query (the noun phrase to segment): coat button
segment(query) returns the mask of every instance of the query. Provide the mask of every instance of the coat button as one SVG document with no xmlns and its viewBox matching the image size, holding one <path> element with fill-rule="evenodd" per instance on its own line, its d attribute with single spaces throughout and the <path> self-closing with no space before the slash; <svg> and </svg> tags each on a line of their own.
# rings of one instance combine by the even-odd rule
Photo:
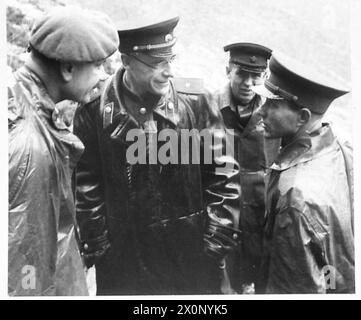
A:
<svg viewBox="0 0 361 320">
<path fill-rule="evenodd" d="M 108 105 L 105 109 L 106 114 L 107 113 L 110 113 L 111 111 L 111 107 L 109 106 Z"/>
<path fill-rule="evenodd" d="M 143 106 L 142 108 L 140 108 L 139 112 L 141 113 L 139 114 L 145 115 L 146 114 L 146 110 Z"/>
<path fill-rule="evenodd" d="M 232 236 L 234 240 L 237 240 L 238 238 L 238 234 L 234 233 L 233 236 Z"/>
<path fill-rule="evenodd" d="M 168 103 L 168 108 L 171 110 L 173 110 L 174 106 L 175 105 L 171 102 Z"/>
<path fill-rule="evenodd" d="M 86 250 L 90 249 L 89 248 L 88 244 L 85 243 L 84 245 L 84 249 Z"/>
</svg>

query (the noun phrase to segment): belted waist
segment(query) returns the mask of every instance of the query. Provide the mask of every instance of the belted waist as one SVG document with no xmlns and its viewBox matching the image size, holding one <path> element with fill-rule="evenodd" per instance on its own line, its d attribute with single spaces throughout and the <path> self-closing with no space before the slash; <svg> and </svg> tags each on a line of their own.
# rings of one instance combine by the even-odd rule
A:
<svg viewBox="0 0 361 320">
<path fill-rule="evenodd" d="M 206 219 L 203 219 L 204 223 L 201 219 L 205 217 L 205 211 L 201 210 L 188 214 L 186 214 L 184 210 L 179 210 L 175 209 L 171 211 L 176 214 L 173 217 L 169 218 L 156 220 L 151 223 L 143 223 L 137 220 L 137 218 L 135 215 L 135 221 L 130 221 L 129 218 L 123 217 L 122 218 L 111 216 L 107 217 L 108 221 L 108 225 L 113 229 L 117 225 L 116 229 L 126 231 L 129 223 L 135 223 L 137 226 L 137 230 L 145 230 L 149 228 L 164 227 L 162 228 L 173 225 L 177 223 L 181 223 L 185 220 L 195 222 L 199 220 L 199 223 L 205 224 Z"/>
<path fill-rule="evenodd" d="M 149 224 L 150 225 L 146 226 L 150 228 L 159 226 L 166 227 L 175 223 L 181 222 L 182 220 L 186 220 L 186 219 L 194 221 L 194 220 L 201 219 L 203 214 L 206 212 L 204 210 L 200 210 L 200 211 L 195 212 L 188 215 L 179 216 L 166 219 L 162 219 L 153 223 Z"/>
</svg>

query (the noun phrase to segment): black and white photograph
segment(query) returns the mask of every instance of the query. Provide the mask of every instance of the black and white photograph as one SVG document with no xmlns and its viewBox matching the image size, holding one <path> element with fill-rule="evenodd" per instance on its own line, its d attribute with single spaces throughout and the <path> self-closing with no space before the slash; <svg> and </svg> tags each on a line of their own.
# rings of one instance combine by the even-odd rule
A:
<svg viewBox="0 0 361 320">
<path fill-rule="evenodd" d="M 8 0 L 4 6 L 6 43 L 3 75 L 7 102 L 8 131 L 3 150 L 4 193 L 4 249 L 7 259 L 5 296 L 11 299 L 22 297 L 72 297 L 76 299 L 160 297 L 255 299 L 316 295 L 320 298 L 339 297 L 355 298 L 357 293 L 356 277 L 357 217 L 359 189 L 354 168 L 359 147 L 356 118 L 360 116 L 356 78 L 360 71 L 356 39 L 360 33 L 356 11 L 361 9 L 361 1 L 355 0 L 222 0 L 109 0 Z M 150 315 L 151 309 L 140 309 L 137 314 Z"/>
</svg>

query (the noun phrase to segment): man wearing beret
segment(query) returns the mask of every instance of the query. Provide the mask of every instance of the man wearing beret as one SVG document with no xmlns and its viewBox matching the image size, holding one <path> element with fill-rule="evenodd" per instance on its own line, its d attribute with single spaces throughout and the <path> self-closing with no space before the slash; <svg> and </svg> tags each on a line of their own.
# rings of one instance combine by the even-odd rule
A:
<svg viewBox="0 0 361 320">
<path fill-rule="evenodd" d="M 262 249 L 262 239 L 265 205 L 264 191 L 265 187 L 265 169 L 272 161 L 279 150 L 279 139 L 265 140 L 259 125 L 261 118 L 258 112 L 260 107 L 265 100 L 251 90 L 252 86 L 263 83 L 265 76 L 268 61 L 271 55 L 271 49 L 258 44 L 242 42 L 243 43 L 235 43 L 225 46 L 224 50 L 229 53 L 229 63 L 226 69 L 229 81 L 225 87 L 216 93 L 216 99 L 224 120 L 226 127 L 233 130 L 235 145 L 235 157 L 240 165 L 240 181 L 242 193 L 240 200 L 240 215 L 239 228 L 242 232 L 242 238 L 239 248 L 232 253 L 227 261 L 227 265 L 233 289 L 238 292 L 249 293 L 254 292 L 254 283 L 257 291 L 257 276 L 259 269 Z"/>
<path fill-rule="evenodd" d="M 234 228 L 238 222 L 238 203 L 239 199 L 238 166 L 230 154 L 225 154 L 227 141 L 221 117 L 211 96 L 204 89 L 199 79 L 173 79 L 172 62 L 174 55 L 172 48 L 176 41 L 173 31 L 180 18 L 176 17 L 162 22 L 134 29 L 118 31 L 123 65 L 107 83 L 100 97 L 82 108 L 75 117 L 74 130 L 85 145 L 85 151 L 77 168 L 77 215 L 84 255 L 89 266 L 95 263 L 97 278 L 97 294 L 197 294 L 220 293 L 227 280 L 224 269 L 224 259 L 237 243 L 240 233 Z M 170 163 L 161 161 L 160 152 L 167 144 L 160 136 L 167 132 L 175 138 L 168 145 L 179 152 Z M 137 140 L 146 142 L 138 151 L 138 156 L 146 155 L 144 161 L 134 162 L 129 156 L 135 142 L 128 137 L 134 132 L 142 133 Z M 194 138 L 185 150 L 181 146 L 181 132 L 193 130 Z M 212 155 L 210 161 L 192 161 L 197 140 L 202 154 Z M 210 137 L 210 141 L 201 139 L 200 132 Z M 192 156 L 185 161 L 182 157 L 190 155 L 192 149 Z M 159 150 L 158 156 L 151 151 Z"/>
<path fill-rule="evenodd" d="M 353 183 L 352 176 L 352 161 L 349 148 L 335 137 L 329 124 L 322 122 L 322 118 L 333 100 L 348 92 L 340 88 L 307 66 L 281 54 L 274 54 L 270 61 L 270 76 L 263 86 L 254 87 L 254 90 L 268 99 L 261 109 L 265 138 L 282 138 L 282 147 L 280 153 L 270 168 L 270 176 L 266 198 L 266 216 L 263 257 L 261 270 L 262 280 L 262 293 L 354 293 L 355 288 L 354 277 Z"/>
<path fill-rule="evenodd" d="M 84 148 L 79 139 L 69 131 L 64 122 L 58 117 L 59 113 L 56 103 L 68 99 L 83 103 L 88 101 L 92 90 L 102 76 L 102 62 L 117 50 L 118 42 L 117 32 L 107 16 L 97 12 L 60 9 L 43 16 L 36 22 L 31 32 L 30 43 L 30 55 L 25 65 L 14 74 L 14 83 L 8 87 L 9 99 L 9 184 L 8 289 L 9 295 L 87 295 L 87 289 L 83 265 L 75 236 L 75 207 L 71 184 L 72 171 Z"/>
</svg>

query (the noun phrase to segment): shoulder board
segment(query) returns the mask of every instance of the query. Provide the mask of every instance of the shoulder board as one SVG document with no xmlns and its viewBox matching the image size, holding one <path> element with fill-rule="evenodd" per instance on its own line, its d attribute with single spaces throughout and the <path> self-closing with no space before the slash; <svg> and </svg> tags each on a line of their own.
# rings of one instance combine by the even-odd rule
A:
<svg viewBox="0 0 361 320">
<path fill-rule="evenodd" d="M 173 78 L 172 81 L 176 91 L 180 93 L 191 94 L 201 94 L 205 93 L 205 89 L 204 86 L 203 79 L 197 78 Z"/>
</svg>

